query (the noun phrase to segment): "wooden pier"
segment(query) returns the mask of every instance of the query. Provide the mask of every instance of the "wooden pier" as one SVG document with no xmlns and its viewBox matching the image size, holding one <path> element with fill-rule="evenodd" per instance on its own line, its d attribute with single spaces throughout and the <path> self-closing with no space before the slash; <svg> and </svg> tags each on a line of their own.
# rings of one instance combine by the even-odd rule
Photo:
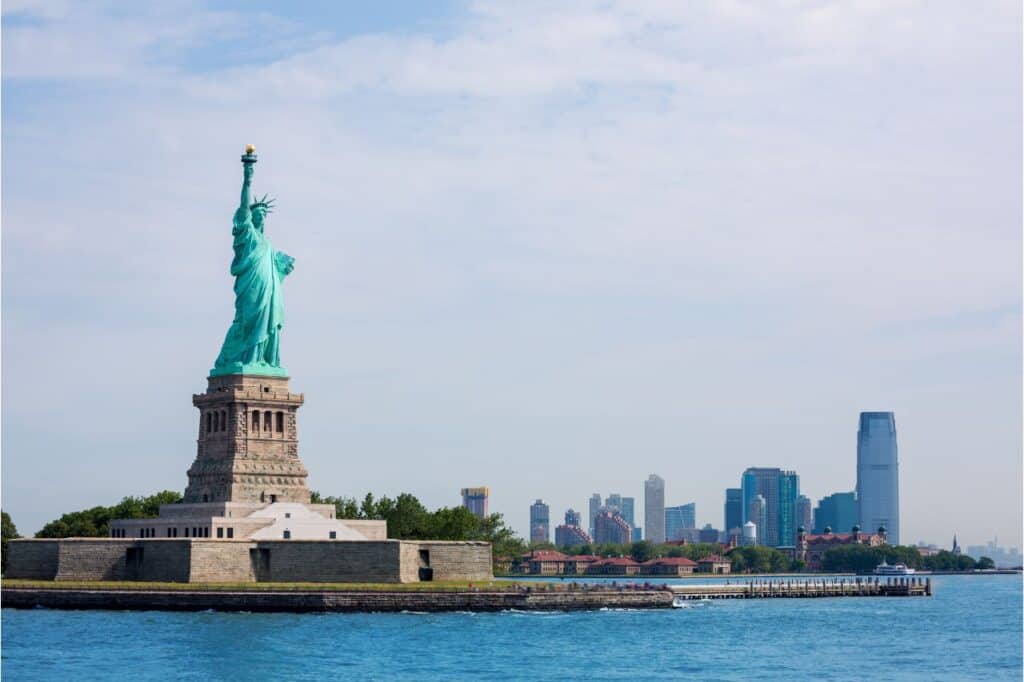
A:
<svg viewBox="0 0 1024 682">
<path fill-rule="evenodd" d="M 833 579 L 750 580 L 715 584 L 691 585 L 670 585 L 676 600 L 775 598 L 871 597 L 931 596 L 931 578 L 907 577 L 865 577 L 863 578 Z"/>
</svg>

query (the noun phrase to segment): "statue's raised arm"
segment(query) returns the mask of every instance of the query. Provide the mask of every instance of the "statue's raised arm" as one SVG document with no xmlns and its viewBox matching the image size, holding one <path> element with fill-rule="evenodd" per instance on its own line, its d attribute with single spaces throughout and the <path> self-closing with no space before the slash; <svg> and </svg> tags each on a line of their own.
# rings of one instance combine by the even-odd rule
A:
<svg viewBox="0 0 1024 682">
<path fill-rule="evenodd" d="M 254 198 L 251 185 L 256 158 L 255 148 L 249 145 L 242 157 L 243 175 L 240 203 L 233 220 L 233 258 L 230 271 L 234 279 L 235 308 L 233 320 L 211 374 L 215 376 L 230 374 L 260 374 L 272 376 L 286 376 L 285 370 L 280 366 L 279 349 L 279 335 L 283 325 L 282 281 L 293 269 L 294 259 L 275 250 L 264 232 L 266 217 L 272 210 L 273 201 L 264 196 L 261 200 Z"/>
</svg>

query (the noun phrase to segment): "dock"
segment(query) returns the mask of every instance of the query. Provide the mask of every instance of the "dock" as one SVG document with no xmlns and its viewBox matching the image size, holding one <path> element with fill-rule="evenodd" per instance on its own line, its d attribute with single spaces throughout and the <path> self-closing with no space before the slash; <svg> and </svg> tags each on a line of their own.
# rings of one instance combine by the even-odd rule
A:
<svg viewBox="0 0 1024 682">
<path fill-rule="evenodd" d="M 715 584 L 693 585 L 674 585 L 668 586 L 677 600 L 779 598 L 871 597 L 889 597 L 932 596 L 931 578 L 905 577 L 883 578 L 817 579 L 749 580 Z"/>
</svg>

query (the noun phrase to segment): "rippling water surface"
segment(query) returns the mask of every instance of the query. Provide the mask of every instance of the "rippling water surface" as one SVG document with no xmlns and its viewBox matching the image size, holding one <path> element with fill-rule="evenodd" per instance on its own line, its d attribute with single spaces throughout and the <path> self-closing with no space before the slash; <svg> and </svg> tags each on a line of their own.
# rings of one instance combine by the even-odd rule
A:
<svg viewBox="0 0 1024 682">
<path fill-rule="evenodd" d="M 1022 593 L 1020 576 L 934 577 L 934 598 L 861 598 L 700 602 L 668 611 L 609 611 L 578 613 L 333 614 L 322 615 L 11 610 L 2 612 L 2 674 L 8 680 L 163 679 L 443 679 L 595 679 L 684 678 L 707 680 L 792 679 L 955 679 L 1020 680 L 1022 675 Z"/>
</svg>

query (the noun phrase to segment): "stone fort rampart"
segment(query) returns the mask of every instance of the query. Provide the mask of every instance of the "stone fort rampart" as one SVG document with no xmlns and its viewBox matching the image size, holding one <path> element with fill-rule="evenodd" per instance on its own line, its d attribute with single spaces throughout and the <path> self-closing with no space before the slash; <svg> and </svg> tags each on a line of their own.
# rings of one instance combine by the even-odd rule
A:
<svg viewBox="0 0 1024 682">
<path fill-rule="evenodd" d="M 492 579 L 491 546 L 485 542 L 404 541 L 396 540 L 368 541 L 239 540 L 168 539 L 67 538 L 63 539 L 31 539 L 11 541 L 6 578 L 78 581 L 255 582 L 360 582 L 411 583 L 423 581 L 471 581 Z"/>
</svg>

